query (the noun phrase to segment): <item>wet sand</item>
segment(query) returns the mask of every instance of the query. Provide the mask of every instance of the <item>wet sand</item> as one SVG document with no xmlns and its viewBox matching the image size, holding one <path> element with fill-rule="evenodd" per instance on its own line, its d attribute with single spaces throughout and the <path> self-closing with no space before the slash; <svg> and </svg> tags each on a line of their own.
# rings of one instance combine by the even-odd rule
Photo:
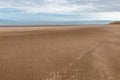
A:
<svg viewBox="0 0 120 80">
<path fill-rule="evenodd" d="M 38 27 L 0 27 L 0 80 L 120 80 L 120 26 L 118 25 L 97 25 L 93 26 L 70 26 Z"/>
</svg>

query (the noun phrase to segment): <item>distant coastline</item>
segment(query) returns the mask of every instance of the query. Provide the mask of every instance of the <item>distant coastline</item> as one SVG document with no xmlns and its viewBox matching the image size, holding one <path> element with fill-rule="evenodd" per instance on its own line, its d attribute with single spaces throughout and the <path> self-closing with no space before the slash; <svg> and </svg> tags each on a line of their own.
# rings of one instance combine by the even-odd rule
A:
<svg viewBox="0 0 120 80">
<path fill-rule="evenodd" d="M 111 25 L 120 25 L 120 21 L 114 21 L 109 24 Z"/>
</svg>

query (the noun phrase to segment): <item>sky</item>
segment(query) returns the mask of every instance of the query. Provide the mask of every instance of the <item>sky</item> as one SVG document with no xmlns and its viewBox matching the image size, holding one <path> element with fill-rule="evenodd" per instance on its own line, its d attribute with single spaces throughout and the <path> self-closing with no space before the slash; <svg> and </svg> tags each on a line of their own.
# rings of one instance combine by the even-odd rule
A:
<svg viewBox="0 0 120 80">
<path fill-rule="evenodd" d="M 69 21 L 86 21 L 103 20 L 120 20 L 120 4 L 119 6 L 120 0 L 0 0 L 0 23 L 4 22 L 2 23 L 9 22 L 7 23 L 17 22 L 21 23 L 21 24 L 25 22 L 28 23 L 32 22 L 35 23 L 41 23 L 52 22 Z"/>
</svg>

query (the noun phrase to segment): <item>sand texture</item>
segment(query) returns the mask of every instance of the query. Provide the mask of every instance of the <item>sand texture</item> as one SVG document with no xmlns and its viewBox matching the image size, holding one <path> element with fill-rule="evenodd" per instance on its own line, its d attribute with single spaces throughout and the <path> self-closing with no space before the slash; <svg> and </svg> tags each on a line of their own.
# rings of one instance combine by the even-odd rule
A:
<svg viewBox="0 0 120 80">
<path fill-rule="evenodd" d="M 120 80 L 120 27 L 118 24 L 117 26 L 111 25 L 106 26 L 102 25 L 94 26 L 70 26 L 38 27 L 16 27 L 18 28 L 12 27 L 0 28 L 0 80 Z"/>
</svg>

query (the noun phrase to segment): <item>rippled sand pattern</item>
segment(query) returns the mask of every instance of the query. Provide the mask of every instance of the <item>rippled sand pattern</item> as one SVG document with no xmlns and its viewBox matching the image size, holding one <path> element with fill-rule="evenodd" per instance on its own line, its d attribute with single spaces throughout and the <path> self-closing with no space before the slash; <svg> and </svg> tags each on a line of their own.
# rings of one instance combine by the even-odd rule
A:
<svg viewBox="0 0 120 80">
<path fill-rule="evenodd" d="M 66 26 L 58 27 L 34 28 L 34 29 L 29 27 L 27 28 L 5 28 L 7 29 L 0 28 L 0 76 L 0 80 L 120 80 L 120 26 L 113 26 L 107 25 L 109 26 L 98 26 L 100 27 L 95 26 L 93 27 L 89 26 L 85 27 L 76 26 L 64 27 Z"/>
</svg>

